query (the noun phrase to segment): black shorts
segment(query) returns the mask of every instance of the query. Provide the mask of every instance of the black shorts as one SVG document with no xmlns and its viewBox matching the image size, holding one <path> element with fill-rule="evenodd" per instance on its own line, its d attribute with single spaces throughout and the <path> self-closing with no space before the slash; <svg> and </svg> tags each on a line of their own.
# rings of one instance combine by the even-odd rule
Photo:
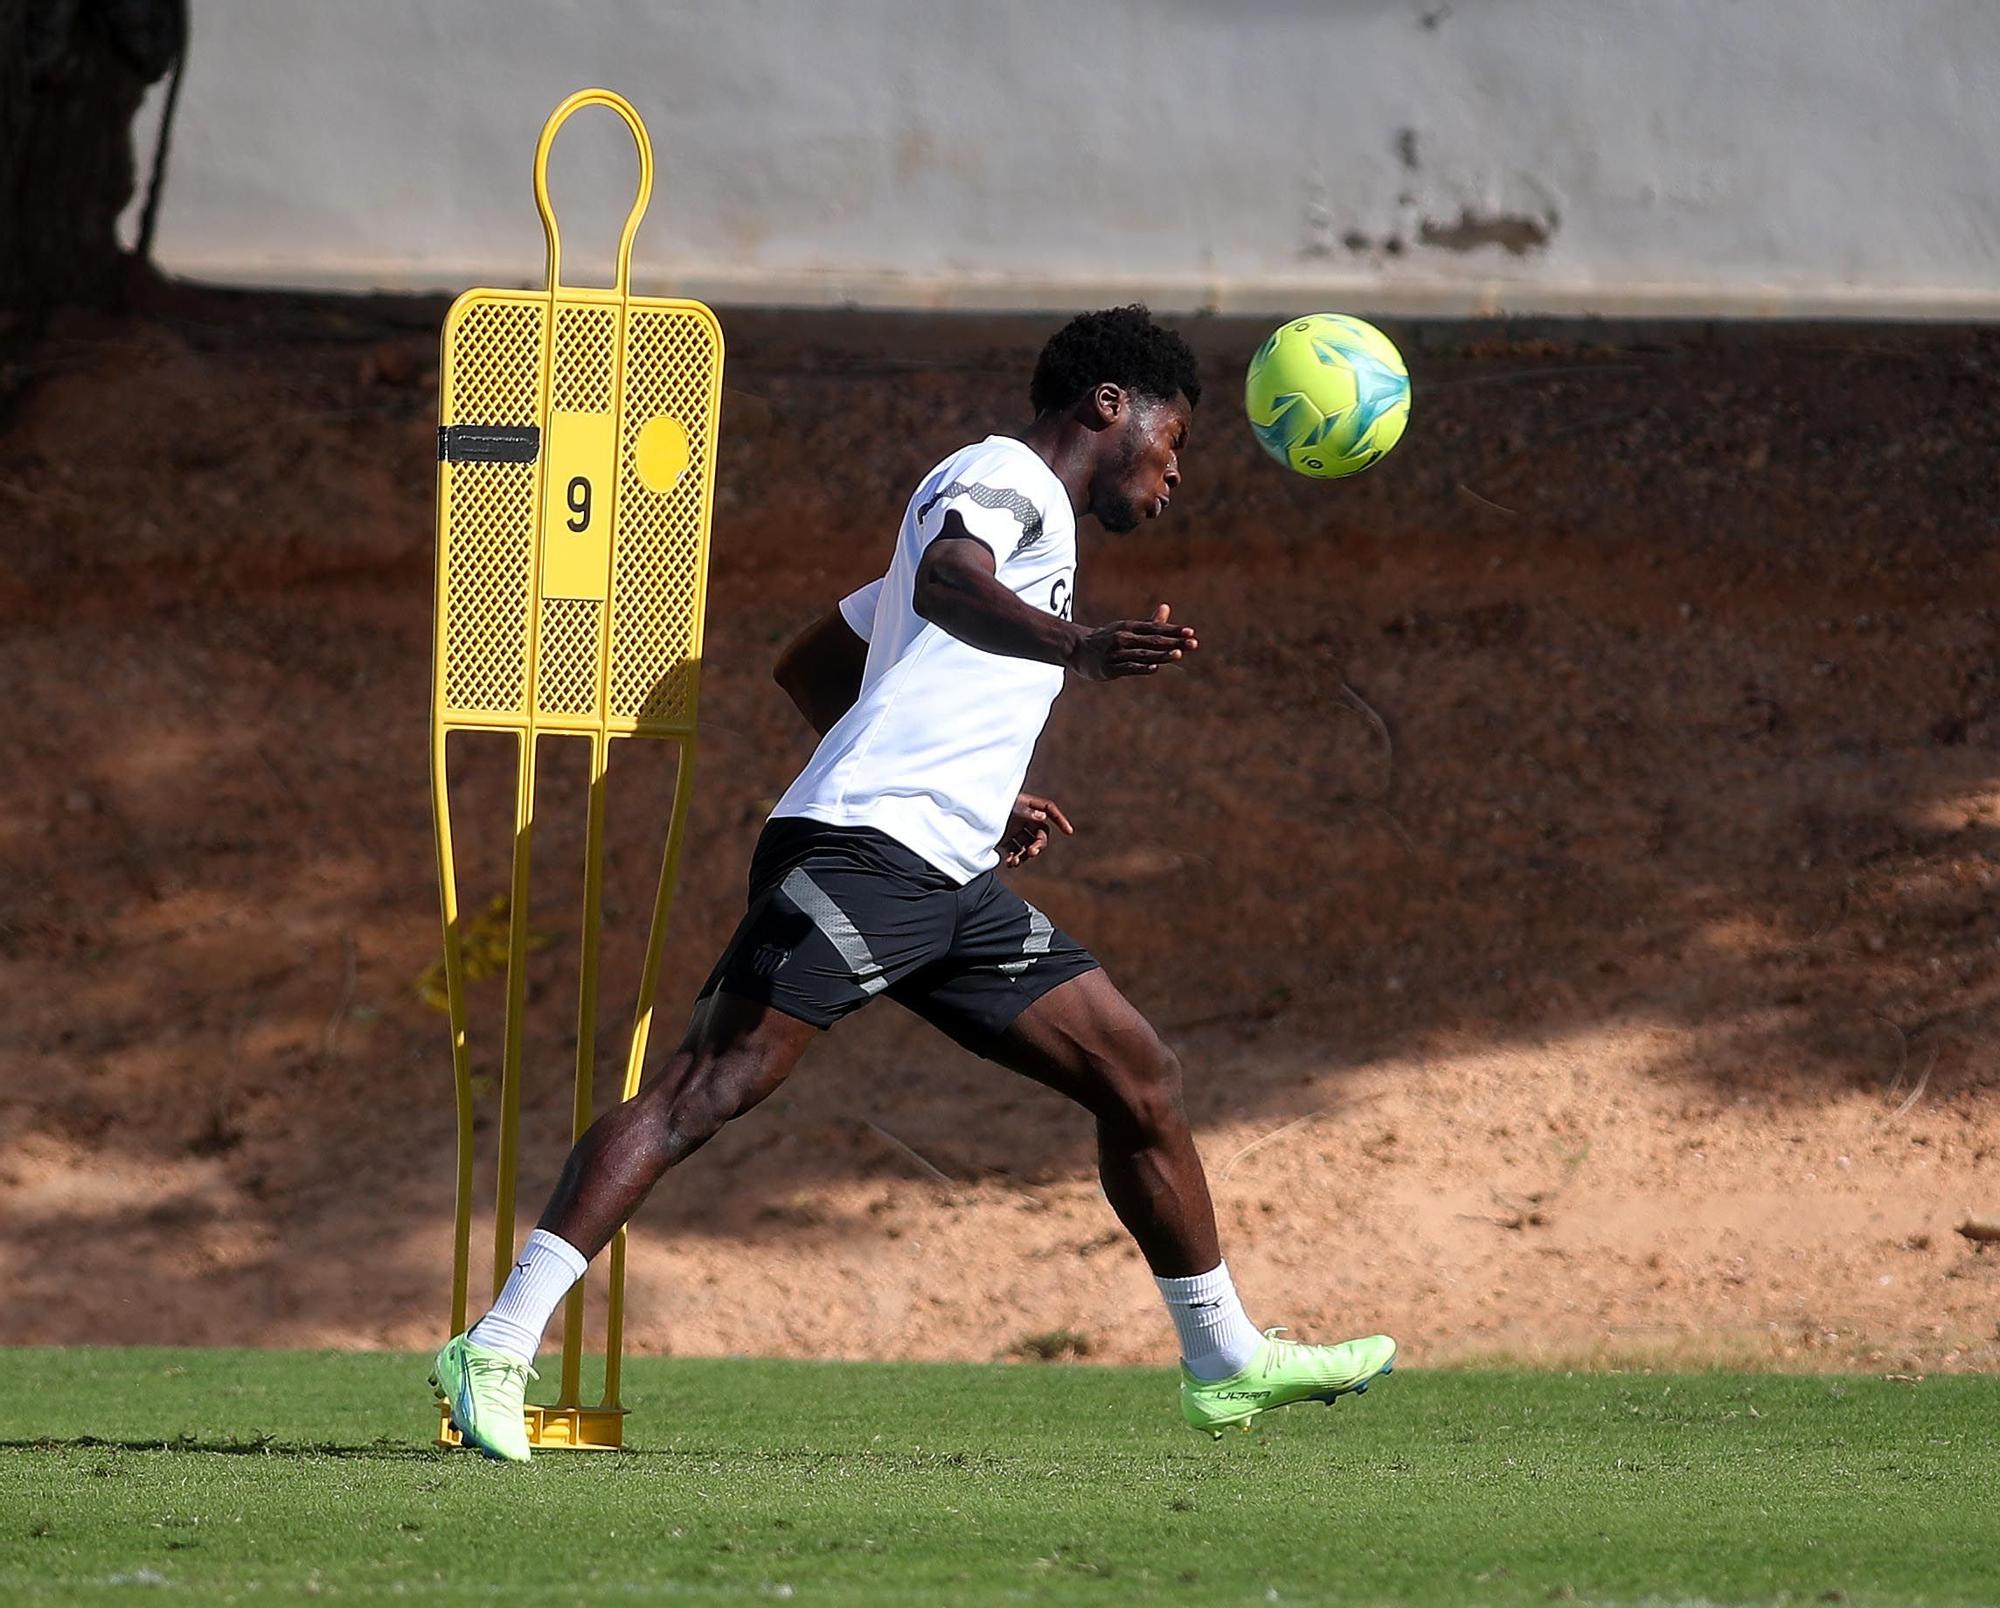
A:
<svg viewBox="0 0 2000 1608">
<path fill-rule="evenodd" d="M 788 817 L 769 820 L 760 837 L 750 868 L 748 910 L 701 992 L 702 1000 L 719 989 L 772 1007 L 823 1029 L 882 994 L 903 1005 L 975 1053 L 984 1054 L 1026 1007 L 1060 984 L 1097 967 L 1097 960 L 989 871 L 963 886 L 879 830 Z"/>
</svg>

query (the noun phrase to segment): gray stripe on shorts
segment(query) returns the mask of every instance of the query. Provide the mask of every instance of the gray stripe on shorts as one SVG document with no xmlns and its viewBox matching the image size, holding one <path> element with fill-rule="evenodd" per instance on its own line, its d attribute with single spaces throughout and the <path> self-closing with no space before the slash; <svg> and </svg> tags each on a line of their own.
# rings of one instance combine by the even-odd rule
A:
<svg viewBox="0 0 2000 1608">
<path fill-rule="evenodd" d="M 887 987 L 887 980 L 863 937 L 848 916 L 802 868 L 794 867 L 780 885 L 780 892 L 814 923 L 848 965 L 858 986 L 865 995 L 874 995 Z"/>
<path fill-rule="evenodd" d="M 1037 958 L 1047 955 L 1050 949 L 1054 930 L 1049 918 L 1032 905 L 1028 905 L 1029 929 L 1023 944 L 1023 959 L 1001 964 L 999 969 L 1008 976 L 1017 978 L 1025 973 Z"/>
</svg>

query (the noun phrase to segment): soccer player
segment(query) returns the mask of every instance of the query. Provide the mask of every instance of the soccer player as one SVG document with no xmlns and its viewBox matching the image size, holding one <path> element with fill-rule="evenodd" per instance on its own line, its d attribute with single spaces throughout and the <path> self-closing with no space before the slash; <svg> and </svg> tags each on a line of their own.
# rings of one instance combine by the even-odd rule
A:
<svg viewBox="0 0 2000 1608">
<path fill-rule="evenodd" d="M 666 1172 L 783 1083 L 816 1035 L 881 995 L 916 1013 L 966 1048 L 1066 1094 L 1095 1118 L 1104 1194 L 1150 1266 L 1181 1344 L 1180 1403 L 1188 1424 L 1214 1433 L 1276 1407 L 1360 1391 L 1392 1366 L 1397 1346 L 1385 1335 L 1317 1347 L 1260 1332 L 1247 1317 L 1222 1257 L 1208 1188 L 1183 1106 L 1179 1062 L 1083 947 L 996 877 L 1073 829 L 1055 802 L 1021 791 L 1036 742 L 1065 680 L 1107 681 L 1158 675 L 1198 651 L 1198 634 L 1161 604 L 1150 618 L 1089 627 L 1072 622 L 1079 517 L 1121 534 L 1164 512 L 1176 487 L 1200 380 L 1194 355 L 1180 337 L 1134 306 L 1077 316 L 1045 345 L 1031 381 L 1032 422 L 1016 437 L 995 435 L 950 455 L 924 478 L 907 505 L 886 573 L 809 628 L 782 653 L 776 676 L 822 741 L 765 826 L 750 865 L 747 912 L 702 990 L 683 1041 L 633 1100 L 606 1111 L 574 1146 L 546 1209 L 491 1311 L 438 1353 L 432 1379 L 466 1441 L 497 1459 L 526 1460 L 523 1395 L 547 1323 L 574 1283 Z"/>
</svg>

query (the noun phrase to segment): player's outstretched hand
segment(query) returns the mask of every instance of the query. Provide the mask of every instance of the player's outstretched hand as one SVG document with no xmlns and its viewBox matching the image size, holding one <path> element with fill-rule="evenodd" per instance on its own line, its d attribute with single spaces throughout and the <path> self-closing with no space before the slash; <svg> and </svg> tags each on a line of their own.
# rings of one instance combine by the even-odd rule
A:
<svg viewBox="0 0 2000 1608">
<path fill-rule="evenodd" d="M 1074 828 L 1054 801 L 1041 796 L 1021 793 L 1010 815 L 1008 827 L 999 846 L 1004 866 L 1014 868 L 1041 854 L 1051 840 L 1049 829 L 1051 823 L 1065 835 L 1074 835 Z"/>
<path fill-rule="evenodd" d="M 1170 622 L 1170 606 L 1162 603 L 1149 621 L 1122 621 L 1100 626 L 1086 633 L 1078 643 L 1069 667 L 1088 679 L 1097 681 L 1152 674 L 1191 653 L 1200 646 L 1193 627 Z"/>
</svg>

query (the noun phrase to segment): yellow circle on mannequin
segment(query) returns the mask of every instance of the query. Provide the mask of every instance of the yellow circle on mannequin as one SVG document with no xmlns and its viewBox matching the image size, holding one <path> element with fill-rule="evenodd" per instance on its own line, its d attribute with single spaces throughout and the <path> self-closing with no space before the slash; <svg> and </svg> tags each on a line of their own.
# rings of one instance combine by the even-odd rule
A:
<svg viewBox="0 0 2000 1608">
<path fill-rule="evenodd" d="M 650 418 L 640 430 L 636 445 L 636 464 L 638 475 L 646 488 L 656 493 L 671 491 L 690 466 L 691 457 L 686 430 L 679 420 L 670 416 L 661 415 Z"/>
</svg>

